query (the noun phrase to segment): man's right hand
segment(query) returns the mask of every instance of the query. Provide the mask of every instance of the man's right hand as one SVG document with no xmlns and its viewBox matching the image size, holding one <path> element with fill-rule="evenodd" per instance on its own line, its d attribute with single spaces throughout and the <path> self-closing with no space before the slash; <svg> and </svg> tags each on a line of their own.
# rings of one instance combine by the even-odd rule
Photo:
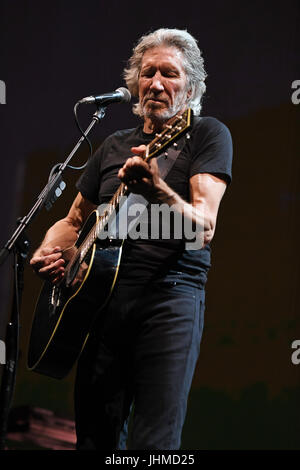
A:
<svg viewBox="0 0 300 470">
<path fill-rule="evenodd" d="M 86 199 L 79 192 L 76 197 L 69 211 L 67 216 L 60 220 L 50 227 L 46 234 L 42 245 L 36 250 L 31 259 L 30 263 L 35 272 L 43 279 L 55 283 L 61 281 L 65 273 L 65 265 L 71 258 L 76 251 L 75 244 L 78 238 L 78 234 L 89 215 L 97 206 Z"/>
<path fill-rule="evenodd" d="M 41 248 L 36 251 L 30 261 L 30 264 L 36 273 L 43 279 L 51 282 L 55 284 L 63 278 L 65 270 L 65 261 L 62 257 L 62 252 L 61 247 L 57 246 L 53 248 Z"/>
</svg>

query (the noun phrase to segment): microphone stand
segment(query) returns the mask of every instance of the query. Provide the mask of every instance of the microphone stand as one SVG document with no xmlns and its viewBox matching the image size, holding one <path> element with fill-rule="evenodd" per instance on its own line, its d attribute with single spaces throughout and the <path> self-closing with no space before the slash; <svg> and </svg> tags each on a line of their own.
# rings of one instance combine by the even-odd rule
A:
<svg viewBox="0 0 300 470">
<path fill-rule="evenodd" d="M 23 271 L 24 273 L 24 263 L 28 255 L 30 243 L 25 233 L 26 229 L 44 205 L 48 211 L 61 194 L 66 185 L 62 180 L 62 175 L 67 166 L 78 149 L 95 124 L 99 122 L 105 115 L 106 107 L 98 107 L 97 111 L 93 114 L 93 119 L 86 130 L 64 162 L 43 189 L 38 197 L 36 202 L 29 212 L 25 217 L 18 219 L 18 227 L 5 245 L 0 251 L 0 266 L 13 251 L 14 258 L 13 262 L 14 274 L 13 299 L 11 315 L 6 331 L 5 348 L 6 346 L 6 361 L 3 372 L 2 377 L 0 393 L 0 450 L 5 449 L 5 442 L 8 424 L 9 413 L 14 391 L 19 350 L 20 309 L 24 282 Z"/>
</svg>

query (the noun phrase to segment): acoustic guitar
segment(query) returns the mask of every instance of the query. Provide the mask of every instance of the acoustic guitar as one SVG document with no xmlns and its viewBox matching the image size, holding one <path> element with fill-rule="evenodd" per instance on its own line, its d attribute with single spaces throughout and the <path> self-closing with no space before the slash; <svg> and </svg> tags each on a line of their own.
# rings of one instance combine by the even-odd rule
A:
<svg viewBox="0 0 300 470">
<path fill-rule="evenodd" d="M 66 265 L 64 277 L 58 284 L 44 282 L 36 305 L 32 324 L 28 350 L 28 369 L 55 378 L 64 378 L 72 368 L 84 347 L 93 323 L 108 302 L 115 285 L 121 261 L 122 249 L 124 240 L 113 240 L 102 236 L 110 219 L 118 211 L 121 198 L 128 195 L 128 188 L 122 183 L 106 207 L 104 212 L 100 213 L 96 210 L 92 212 L 83 227 L 76 243 L 72 249 L 66 251 Z M 163 130 L 147 145 L 144 160 L 158 156 L 190 129 L 192 118 L 192 112 L 189 108 L 181 115 L 175 116 Z"/>
</svg>

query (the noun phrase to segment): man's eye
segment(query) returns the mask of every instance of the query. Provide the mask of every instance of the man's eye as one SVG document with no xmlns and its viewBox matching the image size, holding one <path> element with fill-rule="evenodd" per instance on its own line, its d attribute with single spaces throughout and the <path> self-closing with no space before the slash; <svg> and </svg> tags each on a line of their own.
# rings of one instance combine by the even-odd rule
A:
<svg viewBox="0 0 300 470">
<path fill-rule="evenodd" d="M 164 76 L 173 78 L 173 77 L 175 78 L 179 75 L 175 72 L 173 71 L 168 71 L 164 73 Z"/>
<path fill-rule="evenodd" d="M 144 77 L 151 77 L 153 76 L 153 72 L 149 71 L 145 71 L 140 74 Z"/>
</svg>

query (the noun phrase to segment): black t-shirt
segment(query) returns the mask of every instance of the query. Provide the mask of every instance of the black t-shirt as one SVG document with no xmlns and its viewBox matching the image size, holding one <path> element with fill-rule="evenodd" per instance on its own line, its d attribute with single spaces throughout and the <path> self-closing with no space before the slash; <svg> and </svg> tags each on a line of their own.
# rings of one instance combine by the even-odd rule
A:
<svg viewBox="0 0 300 470">
<path fill-rule="evenodd" d="M 124 244 L 121 265 L 119 273 L 119 283 L 140 284 L 167 278 L 203 288 L 207 278 L 207 273 L 210 267 L 211 254 L 210 244 L 201 249 L 186 249 L 185 240 L 172 239 L 136 240 L 127 239 Z M 189 201 L 189 178 L 199 173 L 208 173 L 213 174 L 224 180 L 228 185 L 231 181 L 232 151 L 232 142 L 230 132 L 224 124 L 212 117 L 198 117 L 194 119 L 192 130 L 189 132 L 190 138 L 185 140 L 184 146 L 175 163 L 165 179 L 166 183 L 187 202 Z M 109 201 L 120 185 L 120 181 L 117 175 L 127 158 L 132 156 L 131 147 L 147 144 L 154 138 L 154 134 L 145 134 L 141 126 L 136 128 L 118 131 L 106 138 L 89 162 L 84 172 L 77 183 L 77 188 L 85 198 L 98 205 Z"/>
</svg>

